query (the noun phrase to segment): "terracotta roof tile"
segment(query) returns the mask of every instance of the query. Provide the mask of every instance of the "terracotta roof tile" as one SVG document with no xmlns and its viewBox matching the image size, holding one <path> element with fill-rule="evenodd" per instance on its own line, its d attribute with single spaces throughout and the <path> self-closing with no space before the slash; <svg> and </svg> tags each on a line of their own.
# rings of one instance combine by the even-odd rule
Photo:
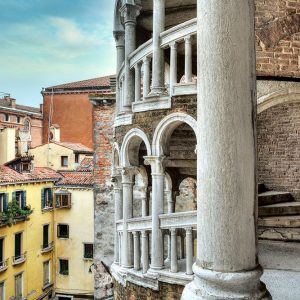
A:
<svg viewBox="0 0 300 300">
<path fill-rule="evenodd" d="M 15 109 L 22 110 L 25 112 L 39 113 L 41 114 L 40 108 L 34 107 L 23 105 L 16 104 L 16 105 Z M 6 99 L 0 99 L 0 108 L 1 106 L 6 108 L 13 109 L 10 104 Z"/>
<path fill-rule="evenodd" d="M 78 171 L 83 172 L 83 171 L 87 172 L 91 172 L 93 169 L 93 157 L 85 157 L 81 162 L 77 169 L 75 170 Z"/>
<path fill-rule="evenodd" d="M 70 149 L 74 151 L 75 152 L 84 153 L 88 153 L 92 154 L 93 153 L 93 149 L 90 148 L 85 146 L 85 145 L 79 143 L 61 142 L 56 142 L 56 141 L 52 143 L 54 143 Z"/>
<path fill-rule="evenodd" d="M 114 75 L 110 75 L 110 76 L 99 77 L 86 80 L 79 81 L 62 84 L 49 87 L 46 88 L 46 91 L 49 92 L 49 90 L 56 89 L 70 89 L 85 88 L 89 88 L 110 87 L 110 78 L 115 77 Z"/>
<path fill-rule="evenodd" d="M 0 165 L 0 184 L 8 183 L 21 182 L 33 181 L 42 180 L 52 180 L 56 181 L 60 179 L 61 175 L 53 170 L 49 168 L 43 167 L 35 167 L 31 173 L 24 173 L 22 174 L 6 166 L 2 165 Z"/>
<path fill-rule="evenodd" d="M 55 184 L 58 186 L 68 185 L 71 186 L 93 186 L 94 181 L 92 172 L 88 172 L 68 171 L 61 171 L 60 173 L 63 177 Z"/>
</svg>

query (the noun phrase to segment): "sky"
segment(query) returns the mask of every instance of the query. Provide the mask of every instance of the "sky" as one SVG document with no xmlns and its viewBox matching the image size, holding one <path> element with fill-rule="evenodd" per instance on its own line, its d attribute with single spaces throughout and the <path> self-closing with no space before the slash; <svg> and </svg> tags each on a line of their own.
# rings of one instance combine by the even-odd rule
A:
<svg viewBox="0 0 300 300">
<path fill-rule="evenodd" d="M 8 93 L 17 100 L 18 104 L 37 106 L 42 102 L 41 89 L 47 87 L 59 84 L 115 74 L 115 45 L 112 33 L 114 0 L 0 0 L 0 92 Z"/>
</svg>

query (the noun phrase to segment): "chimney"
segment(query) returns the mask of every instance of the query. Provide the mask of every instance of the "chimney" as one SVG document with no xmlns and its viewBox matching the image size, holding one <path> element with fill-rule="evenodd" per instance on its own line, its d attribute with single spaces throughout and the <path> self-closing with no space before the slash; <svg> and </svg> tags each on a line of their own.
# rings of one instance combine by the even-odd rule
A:
<svg viewBox="0 0 300 300">
<path fill-rule="evenodd" d="M 10 105 L 12 108 L 16 108 L 16 99 L 12 98 L 10 98 Z"/>
</svg>

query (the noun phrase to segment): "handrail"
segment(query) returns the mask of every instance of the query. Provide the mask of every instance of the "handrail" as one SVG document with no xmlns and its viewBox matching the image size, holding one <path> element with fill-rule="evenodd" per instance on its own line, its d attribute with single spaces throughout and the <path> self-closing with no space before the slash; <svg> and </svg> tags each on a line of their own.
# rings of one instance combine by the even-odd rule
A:
<svg viewBox="0 0 300 300">
<path fill-rule="evenodd" d="M 194 18 L 171 28 L 165 31 L 160 34 L 161 40 L 161 46 L 162 48 L 166 48 L 171 42 L 175 42 L 181 40 L 186 36 L 196 34 L 197 32 L 197 20 L 198 19 Z"/>
<path fill-rule="evenodd" d="M 196 227 L 197 223 L 197 211 L 189 211 L 187 212 L 183 212 L 159 215 L 160 223 L 160 228 L 163 229 L 168 229 L 172 227 L 177 228 Z"/>
<path fill-rule="evenodd" d="M 144 58 L 148 56 L 151 56 L 153 52 L 153 46 L 152 39 L 149 40 L 140 46 L 134 51 L 129 55 L 130 68 L 133 68 L 136 64 L 141 62 L 143 59 Z"/>
</svg>

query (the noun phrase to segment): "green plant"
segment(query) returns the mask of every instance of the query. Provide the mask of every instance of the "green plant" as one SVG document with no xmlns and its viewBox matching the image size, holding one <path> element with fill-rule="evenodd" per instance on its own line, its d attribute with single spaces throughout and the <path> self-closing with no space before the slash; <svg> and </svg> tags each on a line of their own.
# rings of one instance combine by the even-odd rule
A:
<svg viewBox="0 0 300 300">
<path fill-rule="evenodd" d="M 19 204 L 15 201 L 13 201 L 8 203 L 8 207 L 7 210 L 2 213 L 2 218 L 6 219 L 8 220 L 8 224 L 11 225 L 16 223 L 15 218 L 22 216 L 27 216 L 31 214 L 32 214 L 33 211 L 30 206 L 26 206 L 22 208 L 20 208 Z"/>
</svg>

